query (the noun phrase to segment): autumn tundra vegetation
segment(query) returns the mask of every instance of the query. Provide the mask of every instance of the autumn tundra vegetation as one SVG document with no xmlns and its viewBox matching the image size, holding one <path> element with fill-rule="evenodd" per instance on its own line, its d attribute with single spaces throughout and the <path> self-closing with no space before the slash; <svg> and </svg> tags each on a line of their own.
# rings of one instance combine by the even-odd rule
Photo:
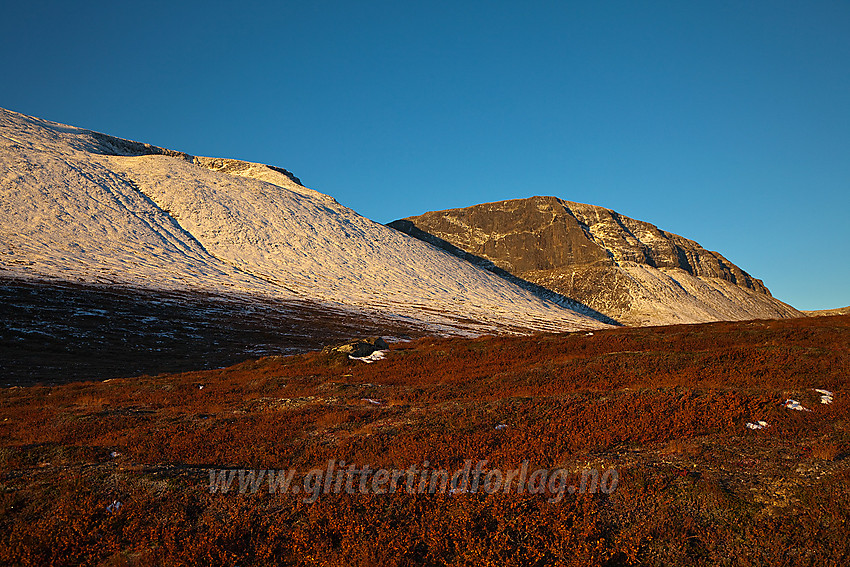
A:
<svg viewBox="0 0 850 567">
<path fill-rule="evenodd" d="M 848 377 L 850 373 L 850 316 L 841 316 L 636 328 L 512 337 L 430 338 L 391 343 L 384 357 L 367 362 L 334 351 L 267 357 L 216 370 L 118 379 L 5 388 L 0 395 L 0 564 L 19 565 L 841 565 L 849 562 L 850 460 Z M 525 460 L 530 469 L 563 470 L 577 483 L 583 470 L 618 472 L 614 491 L 577 491 L 554 500 L 547 486 L 538 491 L 409 491 L 403 481 L 395 492 L 330 490 L 310 499 L 294 490 L 269 492 L 269 483 L 257 483 L 257 489 L 210 489 L 211 471 L 296 471 L 294 482 L 331 461 L 363 468 L 406 471 L 412 466 L 456 471 L 468 461 L 486 461 L 479 472 L 516 470 Z"/>
</svg>

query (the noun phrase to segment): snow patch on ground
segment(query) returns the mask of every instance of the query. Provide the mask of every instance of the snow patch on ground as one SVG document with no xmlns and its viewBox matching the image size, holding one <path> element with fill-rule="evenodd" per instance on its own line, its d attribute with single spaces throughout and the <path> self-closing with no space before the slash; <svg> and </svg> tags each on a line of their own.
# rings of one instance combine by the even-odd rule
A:
<svg viewBox="0 0 850 567">
<path fill-rule="evenodd" d="M 812 410 L 806 408 L 798 401 L 790 399 L 787 399 L 784 404 L 784 408 L 799 411 L 804 411 L 808 412 Z"/>
<path fill-rule="evenodd" d="M 820 403 L 825 404 L 831 404 L 834 398 L 834 394 L 828 390 L 820 389 L 815 389 L 813 390 L 821 395 Z"/>
<path fill-rule="evenodd" d="M 357 360 L 361 361 L 365 363 L 372 363 L 381 360 L 385 358 L 388 351 L 384 350 L 377 350 L 369 355 L 361 357 L 356 357 L 349 354 L 349 359 L 353 360 Z"/>
</svg>

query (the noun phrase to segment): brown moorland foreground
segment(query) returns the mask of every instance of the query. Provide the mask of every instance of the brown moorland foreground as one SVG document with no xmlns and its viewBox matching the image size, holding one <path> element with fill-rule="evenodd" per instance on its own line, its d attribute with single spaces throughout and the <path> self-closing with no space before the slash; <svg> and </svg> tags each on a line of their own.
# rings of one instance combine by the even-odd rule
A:
<svg viewBox="0 0 850 567">
<path fill-rule="evenodd" d="M 0 397 L 0 563 L 14 565 L 839 565 L 850 562 L 850 436 L 849 432 L 850 316 L 830 317 L 611 330 L 560 335 L 466 339 L 423 339 L 393 345 L 385 359 L 369 365 L 332 352 L 265 358 L 219 370 L 2 390 Z M 323 469 L 329 459 L 375 468 L 403 469 L 429 461 L 431 468 L 460 469 L 466 459 L 487 460 L 486 468 L 515 469 L 526 459 L 533 468 L 617 469 L 620 482 L 611 494 L 570 494 L 552 504 L 548 494 L 406 494 L 322 494 L 311 504 L 300 494 L 269 494 L 266 484 L 253 494 L 209 492 L 209 469 Z M 785 399 L 797 400 L 811 412 L 783 408 Z M 833 403 L 824 405 L 816 388 L 834 392 Z M 745 426 L 760 419 L 770 426 L 752 431 Z"/>
</svg>

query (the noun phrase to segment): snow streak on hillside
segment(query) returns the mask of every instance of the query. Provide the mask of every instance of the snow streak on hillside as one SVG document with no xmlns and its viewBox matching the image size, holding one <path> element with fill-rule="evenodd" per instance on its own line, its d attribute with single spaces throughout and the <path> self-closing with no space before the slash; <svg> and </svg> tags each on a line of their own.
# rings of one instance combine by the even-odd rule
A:
<svg viewBox="0 0 850 567">
<path fill-rule="evenodd" d="M 286 170 L 231 160 L 200 158 L 42 120 L 0 109 L 0 274 L 116 285 L 124 284 L 160 289 L 186 289 L 297 300 L 313 300 L 329 305 L 342 305 L 426 323 L 430 329 L 447 332 L 481 332 L 515 330 L 570 330 L 603 326 L 598 321 L 540 298 L 488 272 L 422 242 L 360 216 L 328 196 L 304 187 Z"/>
</svg>

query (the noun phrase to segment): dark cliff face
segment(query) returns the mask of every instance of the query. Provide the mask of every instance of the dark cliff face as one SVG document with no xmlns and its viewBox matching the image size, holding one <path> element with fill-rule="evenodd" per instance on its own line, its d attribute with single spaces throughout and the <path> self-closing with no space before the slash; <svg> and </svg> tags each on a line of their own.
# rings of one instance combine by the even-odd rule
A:
<svg viewBox="0 0 850 567">
<path fill-rule="evenodd" d="M 482 204 L 462 209 L 433 212 L 405 219 L 417 228 L 447 241 L 470 253 L 488 259 L 498 266 L 514 274 L 591 264 L 614 265 L 611 255 L 590 240 L 577 219 L 557 199 L 549 197 L 535 197 L 530 199 L 516 200 Z M 400 220 L 389 225 L 404 231 Z"/>
<path fill-rule="evenodd" d="M 626 217 L 605 208 L 566 201 L 553 197 L 534 197 L 477 205 L 466 208 L 432 212 L 390 223 L 392 227 L 445 248 L 455 247 L 483 265 L 486 261 L 516 276 L 574 299 L 613 317 L 626 316 L 646 294 L 643 289 L 630 278 L 628 269 L 643 266 L 671 273 L 682 271 L 701 279 L 717 278 L 759 295 L 770 297 L 770 293 L 761 281 L 751 276 L 716 252 L 706 250 L 696 242 L 662 230 L 651 224 Z"/>
<path fill-rule="evenodd" d="M 643 264 L 658 268 L 680 268 L 696 276 L 721 278 L 746 288 L 763 293 L 770 293 L 763 284 L 715 252 L 707 251 L 695 242 L 661 230 L 649 223 L 638 221 L 601 207 L 569 202 L 553 197 L 532 197 L 532 198 L 483 204 L 461 209 L 433 212 L 406 219 L 419 229 L 443 239 L 466 251 L 490 260 L 496 265 L 514 274 L 575 267 L 608 266 L 621 261 Z"/>
</svg>

